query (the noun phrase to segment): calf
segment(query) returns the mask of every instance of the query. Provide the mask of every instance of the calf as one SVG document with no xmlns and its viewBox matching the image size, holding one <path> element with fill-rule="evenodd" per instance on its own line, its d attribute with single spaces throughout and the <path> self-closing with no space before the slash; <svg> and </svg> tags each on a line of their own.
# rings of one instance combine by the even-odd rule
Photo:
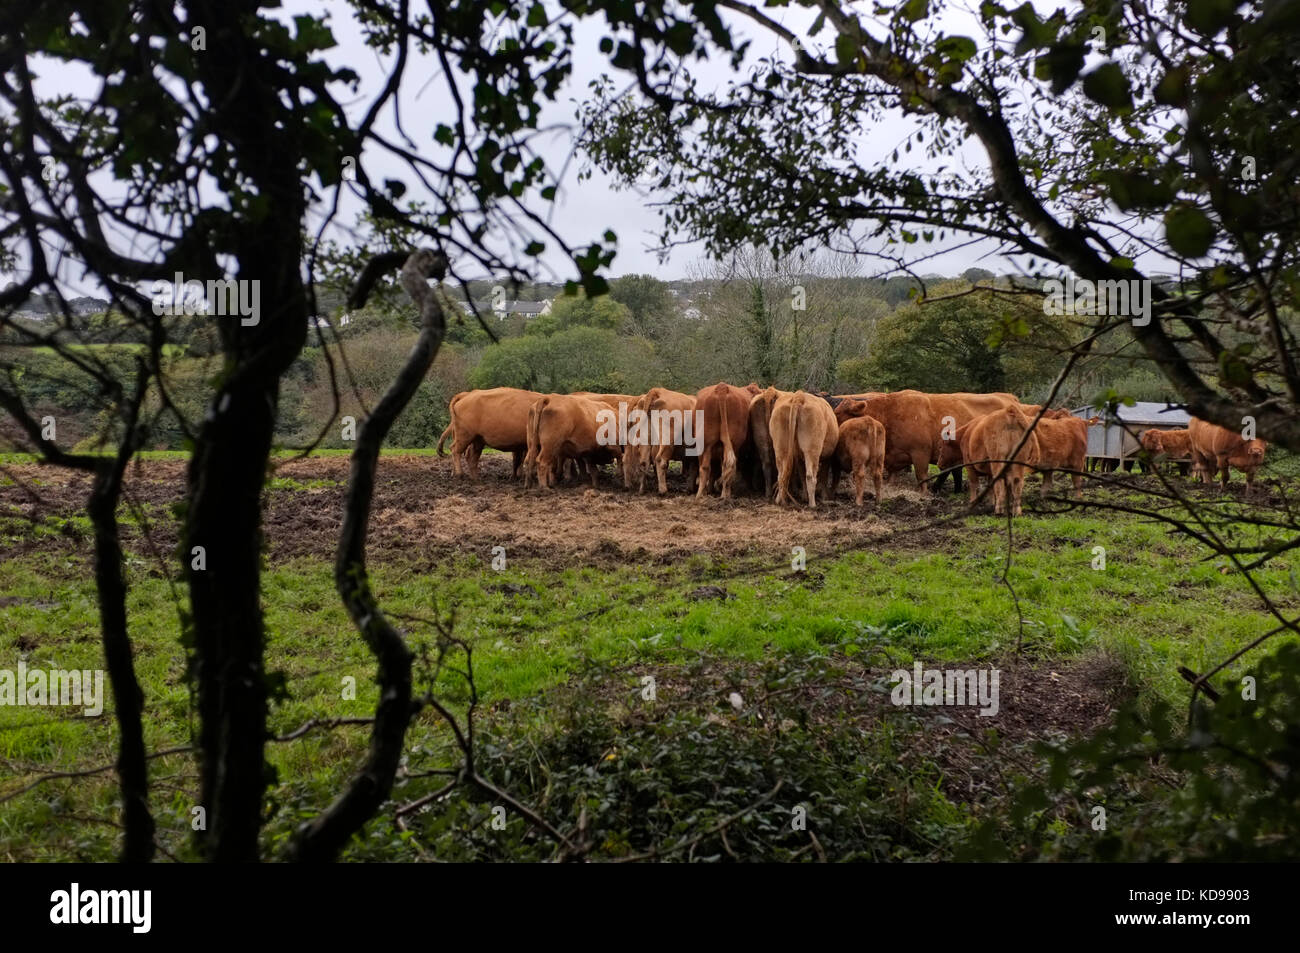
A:
<svg viewBox="0 0 1300 953">
<path fill-rule="evenodd" d="M 994 512 L 1000 515 L 1009 511 L 1012 516 L 1020 516 L 1023 485 L 1027 471 L 1038 463 L 1039 451 L 1037 436 L 1030 430 L 1030 421 L 1016 404 L 978 418 L 959 429 L 957 434 L 970 483 L 970 499 L 972 503 L 978 498 L 981 477 L 993 480 Z"/>
<path fill-rule="evenodd" d="M 884 425 L 872 417 L 863 416 L 849 419 L 839 426 L 835 460 L 837 465 L 832 468 L 831 484 L 829 495 L 833 500 L 837 489 L 840 469 L 851 472 L 854 488 L 856 505 L 862 506 L 868 476 L 874 485 L 874 500 L 879 504 L 882 494 L 886 436 Z"/>
<path fill-rule="evenodd" d="M 935 425 L 934 412 L 926 395 L 914 390 L 905 390 L 887 394 L 872 395 L 866 400 L 850 397 L 843 398 L 835 409 L 836 420 L 841 424 L 854 417 L 870 416 L 883 424 L 886 436 L 885 469 L 890 473 L 912 467 L 918 485 L 925 487 L 929 478 L 929 465 L 939 460 L 942 443 L 940 428 Z"/>
<path fill-rule="evenodd" d="M 1178 463 L 1179 469 L 1183 475 L 1187 475 L 1192 454 L 1189 432 L 1187 428 L 1169 430 L 1149 429 L 1143 432 L 1140 437 L 1141 446 L 1154 457 L 1163 456 Z"/>
<path fill-rule="evenodd" d="M 1044 411 L 1034 429 L 1039 447 L 1039 458 L 1035 467 L 1043 474 L 1041 493 L 1045 495 L 1050 492 L 1054 470 L 1068 471 L 1073 484 L 1073 494 L 1076 499 L 1081 497 L 1087 454 L 1087 438 L 1089 423 L 1100 418 L 1095 418 L 1091 421 L 1076 417 L 1064 410 Z"/>
</svg>

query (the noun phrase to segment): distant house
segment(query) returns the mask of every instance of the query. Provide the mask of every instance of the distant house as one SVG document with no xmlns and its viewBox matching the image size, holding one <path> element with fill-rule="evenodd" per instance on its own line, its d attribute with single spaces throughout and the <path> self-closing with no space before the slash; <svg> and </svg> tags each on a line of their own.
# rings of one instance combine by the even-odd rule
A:
<svg viewBox="0 0 1300 953">
<path fill-rule="evenodd" d="M 91 297 L 79 297 L 72 299 L 68 302 L 69 309 L 73 314 L 80 315 L 96 314 L 108 311 L 111 302 Z"/>
<path fill-rule="evenodd" d="M 504 302 L 501 307 L 493 307 L 492 301 L 480 301 L 475 303 L 479 314 L 486 314 L 491 313 L 500 319 L 517 314 L 521 314 L 528 318 L 550 314 L 552 310 L 552 301 L 522 301 L 514 300 Z M 466 314 L 473 314 L 468 305 L 463 305 Z"/>
</svg>

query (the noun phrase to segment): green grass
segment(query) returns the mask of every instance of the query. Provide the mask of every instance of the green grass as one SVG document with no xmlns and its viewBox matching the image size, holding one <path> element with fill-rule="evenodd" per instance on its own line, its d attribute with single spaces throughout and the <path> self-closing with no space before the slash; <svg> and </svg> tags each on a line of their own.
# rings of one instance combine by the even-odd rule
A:
<svg viewBox="0 0 1300 953">
<path fill-rule="evenodd" d="M 784 556 L 734 558 L 724 563 L 701 553 L 668 565 L 631 564 L 557 569 L 542 559 L 512 558 L 508 570 L 496 573 L 484 559 L 466 554 L 429 572 L 395 561 L 372 566 L 374 585 L 385 609 L 417 647 L 433 645 L 432 629 L 419 620 L 454 616 L 454 632 L 474 645 L 475 676 L 484 707 L 546 694 L 592 663 L 684 666 L 702 657 L 755 663 L 788 655 L 849 655 L 876 648 L 897 664 L 997 661 L 1021 648 L 1031 656 L 1054 664 L 1100 651 L 1121 658 L 1148 700 L 1186 697 L 1177 665 L 1203 672 L 1271 626 L 1245 580 L 1162 527 L 1127 517 L 1037 516 L 1017 520 L 1009 581 L 1019 601 L 1020 615 L 1001 577 L 1007 553 L 1004 521 L 991 517 L 972 518 L 962 532 L 881 549 L 824 556 L 809 550 L 806 573 L 793 573 Z M 268 671 L 282 673 L 288 694 L 271 712 L 272 731 L 283 734 L 311 718 L 369 715 L 376 700 L 373 659 L 345 617 L 325 561 L 299 559 L 271 564 L 264 576 Z M 91 568 L 86 558 L 31 552 L 0 561 L 0 657 L 11 667 L 22 650 L 28 668 L 101 668 L 99 625 Z M 190 743 L 194 723 L 172 591 L 149 560 L 128 557 L 130 621 L 138 676 L 146 692 L 146 742 L 151 750 Z M 115 817 L 115 791 L 108 773 L 90 781 L 58 782 L 0 806 L 0 857 L 108 859 L 117 835 L 113 828 L 60 821 L 64 815 Z M 90 719 L 58 708 L 0 708 L 0 757 L 20 774 L 111 762 L 116 738 L 109 702 L 102 717 Z M 346 728 L 271 747 L 269 756 L 288 792 L 322 805 L 355 768 L 365 744 L 365 728 Z M 187 811 L 197 785 L 191 760 L 173 757 L 154 764 L 155 777 L 166 779 L 157 795 L 166 842 L 184 852 Z M 1300 607 L 1289 563 L 1284 557 L 1259 574 L 1260 581 L 1284 608 Z M 446 731 L 426 721 L 412 731 L 413 746 L 445 746 Z M 454 703 L 464 702 L 463 681 L 444 672 L 437 690 Z M 45 523 L 28 532 L 37 536 L 90 531 L 78 517 L 73 528 Z M 723 585 L 733 598 L 694 601 L 691 592 L 704 585 Z M 1225 686 L 1252 669 L 1249 654 L 1215 680 Z M 291 491 L 332 482 L 281 480 L 279 488 Z M 1106 569 L 1093 570 L 1093 546 L 1106 547 Z M 501 591 L 507 583 L 532 587 L 536 594 Z M 345 679 L 355 679 L 356 699 L 344 698 Z"/>
</svg>

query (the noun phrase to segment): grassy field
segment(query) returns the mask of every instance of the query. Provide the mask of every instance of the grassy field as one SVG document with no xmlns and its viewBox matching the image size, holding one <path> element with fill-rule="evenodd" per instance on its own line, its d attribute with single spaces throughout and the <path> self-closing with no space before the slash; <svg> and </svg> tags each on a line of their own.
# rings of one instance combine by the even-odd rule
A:
<svg viewBox="0 0 1300 953">
<path fill-rule="evenodd" d="M 979 515 L 938 526 L 911 494 L 886 499 L 879 514 L 866 517 L 841 500 L 827 514 L 781 513 L 754 501 L 689 510 L 692 501 L 594 497 L 579 487 L 536 502 L 558 521 L 572 508 L 574 548 L 509 536 L 507 568 L 492 569 L 492 540 L 449 525 L 444 534 L 379 549 L 371 571 L 383 605 L 422 653 L 434 652 L 436 618 L 470 643 L 484 743 L 507 775 L 518 758 L 561 742 L 558 730 L 637 723 L 641 741 L 693 711 L 695 732 L 740 731 L 757 744 L 781 744 L 751 712 L 726 704 L 730 688 L 746 699 L 779 695 L 781 680 L 802 672 L 797 705 L 754 709 L 784 724 L 821 711 L 816 731 L 853 733 L 826 743 L 831 754 L 851 748 L 863 779 L 900 757 L 891 744 L 934 727 L 887 725 L 875 709 L 887 672 L 913 663 L 1001 668 L 1038 704 L 1056 705 L 1062 696 L 1095 697 L 1100 712 L 1130 695 L 1177 702 L 1187 696 L 1177 666 L 1203 671 L 1270 627 L 1257 597 L 1239 574 L 1157 523 L 1099 512 L 1027 515 L 1008 542 L 1004 520 Z M 308 720 L 366 716 L 376 703 L 372 660 L 339 606 L 325 544 L 305 553 L 278 544 L 273 530 L 264 580 L 269 670 L 284 687 L 270 717 L 273 734 L 286 734 Z M 67 508 L 20 519 L 11 494 L 0 530 L 0 658 L 32 668 L 100 668 L 98 621 L 84 518 Z M 190 745 L 196 729 L 175 601 L 181 583 L 168 579 L 154 554 L 128 533 L 129 610 L 138 676 L 145 689 L 147 744 L 152 751 Z M 117 837 L 114 777 L 108 770 L 85 778 L 53 780 L 0 804 L 0 857 L 6 860 L 111 859 Z M 98 719 L 60 708 L 0 708 L 0 798 L 50 771 L 82 770 L 112 763 L 114 732 L 111 701 Z M 278 778 L 269 795 L 268 852 L 338 791 L 365 751 L 366 727 L 345 725 L 268 748 Z M 981 814 L 980 797 L 964 798 L 951 784 L 966 768 L 912 740 L 923 756 L 868 801 L 888 804 L 906 786 L 916 814 L 889 837 L 889 848 L 938 857 Z M 351 856 L 414 859 L 436 842 L 448 851 L 448 824 L 479 830 L 489 805 L 457 802 L 440 821 L 421 816 L 414 829 L 383 818 Z M 160 846 L 184 859 L 198 779 L 191 757 L 178 753 L 152 762 Z M 337 501 L 345 459 L 328 466 L 308 460 L 270 485 L 271 526 L 293 525 L 275 514 L 320 510 Z M 426 713 L 412 726 L 408 771 L 396 798 L 407 801 L 443 784 L 418 775 L 453 765 L 448 729 Z M 628 514 L 656 519 L 657 510 L 703 514 L 736 536 L 731 547 L 662 544 Z M 460 660 L 436 673 L 421 664 L 422 681 L 463 714 L 470 702 Z M 484 491 L 462 490 L 464 506 L 507 509 L 524 496 L 497 476 Z M 1290 564 L 1283 558 L 1257 577 L 1285 608 L 1300 605 Z M 639 691 L 647 676 L 663 686 L 651 726 L 638 722 Z M 596 701 L 597 717 L 573 728 L 566 695 Z M 162 500 L 150 500 L 141 510 L 155 527 L 169 520 Z M 1226 685 L 1252 668 L 1249 655 L 1219 679 Z M 1088 729 L 1097 719 L 1063 717 L 1065 731 Z M 807 567 L 792 569 L 791 548 L 803 545 Z M 1094 676 L 1102 668 L 1117 682 L 1101 691 Z M 384 505 L 409 510 L 399 487 Z M 1094 569 L 1095 546 L 1105 547 L 1105 569 Z M 959 504 L 944 500 L 939 516 L 952 516 Z M 602 848 L 616 855 L 636 846 L 612 843 Z M 852 534 L 881 532 L 878 543 Z"/>
</svg>

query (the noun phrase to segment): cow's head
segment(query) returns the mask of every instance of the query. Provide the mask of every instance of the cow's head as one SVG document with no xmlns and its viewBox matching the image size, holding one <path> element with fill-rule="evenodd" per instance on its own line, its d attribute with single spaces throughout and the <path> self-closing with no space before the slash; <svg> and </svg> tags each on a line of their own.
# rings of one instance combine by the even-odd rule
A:
<svg viewBox="0 0 1300 953">
<path fill-rule="evenodd" d="M 842 423 L 849 419 L 865 416 L 868 402 L 852 398 L 843 398 L 835 408 L 835 412 L 838 422 Z"/>
<path fill-rule="evenodd" d="M 1152 453 L 1159 453 L 1163 451 L 1162 438 L 1162 431 L 1156 430 L 1146 430 L 1141 434 L 1140 439 L 1141 446 L 1146 450 Z"/>
</svg>

